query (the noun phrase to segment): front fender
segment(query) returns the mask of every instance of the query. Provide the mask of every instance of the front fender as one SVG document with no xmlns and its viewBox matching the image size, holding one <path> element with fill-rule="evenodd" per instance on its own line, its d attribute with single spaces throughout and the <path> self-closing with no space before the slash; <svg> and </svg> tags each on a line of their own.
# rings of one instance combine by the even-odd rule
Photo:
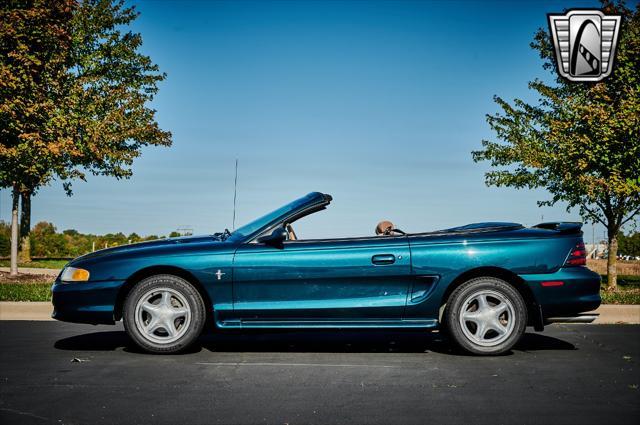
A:
<svg viewBox="0 0 640 425">
<path fill-rule="evenodd" d="M 192 282 L 203 295 L 207 310 L 220 314 L 232 310 L 233 252 L 227 250 L 203 253 L 139 256 L 141 255 L 117 255 L 75 260 L 69 265 L 86 269 L 91 273 L 89 282 L 69 283 L 57 282 L 54 286 L 54 299 L 59 311 L 57 319 L 73 321 L 78 321 L 75 312 L 101 311 L 98 323 L 105 323 L 103 314 L 110 317 L 110 323 L 120 318 L 122 303 L 133 286 L 142 279 L 154 274 L 176 274 Z M 72 314 L 62 314 L 65 304 L 74 305 Z M 94 316 L 87 314 L 82 317 Z"/>
</svg>

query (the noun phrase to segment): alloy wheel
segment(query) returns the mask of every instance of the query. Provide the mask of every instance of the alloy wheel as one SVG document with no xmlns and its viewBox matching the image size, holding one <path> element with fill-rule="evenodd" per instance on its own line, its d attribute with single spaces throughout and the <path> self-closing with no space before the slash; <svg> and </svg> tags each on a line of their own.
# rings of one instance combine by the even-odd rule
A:
<svg viewBox="0 0 640 425">
<path fill-rule="evenodd" d="M 192 314 L 188 303 L 184 295 L 173 289 L 165 287 L 150 290 L 138 299 L 135 309 L 135 324 L 139 332 L 147 339 L 152 342 L 162 344 L 169 344 L 181 338 L 188 331 L 191 320 Z"/>
<path fill-rule="evenodd" d="M 499 292 L 487 289 L 483 289 L 472 293 L 467 297 L 461 305 L 458 316 L 462 331 L 466 338 L 473 343 L 481 346 L 488 347 L 497 345 L 508 339 L 513 332 L 515 327 L 515 309 L 512 302 L 505 296 Z"/>
</svg>

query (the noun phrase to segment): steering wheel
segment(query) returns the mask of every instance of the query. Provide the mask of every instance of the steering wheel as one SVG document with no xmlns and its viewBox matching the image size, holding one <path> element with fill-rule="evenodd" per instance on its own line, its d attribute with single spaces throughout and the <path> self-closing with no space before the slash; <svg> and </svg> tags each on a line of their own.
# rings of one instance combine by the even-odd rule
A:
<svg viewBox="0 0 640 425">
<path fill-rule="evenodd" d="M 285 228 L 289 235 L 289 240 L 297 240 L 297 237 L 293 229 L 292 225 L 287 223 L 285 226 Z"/>
</svg>

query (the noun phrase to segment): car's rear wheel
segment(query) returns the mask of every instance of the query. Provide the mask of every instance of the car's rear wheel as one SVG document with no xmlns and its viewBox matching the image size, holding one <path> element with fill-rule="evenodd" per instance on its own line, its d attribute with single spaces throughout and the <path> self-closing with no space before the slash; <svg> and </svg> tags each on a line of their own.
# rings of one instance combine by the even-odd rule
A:
<svg viewBox="0 0 640 425">
<path fill-rule="evenodd" d="M 471 353 L 485 355 L 501 354 L 509 350 L 522 336 L 525 330 L 527 321 L 527 309 L 522 297 L 515 288 L 503 280 L 491 277 L 480 277 L 466 282 L 456 289 L 448 299 L 443 318 L 446 329 L 454 342 L 464 350 Z"/>
<path fill-rule="evenodd" d="M 145 279 L 135 285 L 127 297 L 124 304 L 123 320 L 125 329 L 134 342 L 144 350 L 155 353 L 174 353 L 184 350 L 194 342 L 200 334 L 205 322 L 206 314 L 203 300 L 197 290 L 187 281 L 179 277 L 171 275 L 156 275 Z"/>
</svg>

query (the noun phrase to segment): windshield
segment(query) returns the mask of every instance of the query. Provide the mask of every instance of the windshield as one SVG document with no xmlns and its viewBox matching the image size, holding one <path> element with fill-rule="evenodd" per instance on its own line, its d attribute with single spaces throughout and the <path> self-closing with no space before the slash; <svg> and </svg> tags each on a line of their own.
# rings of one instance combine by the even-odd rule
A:
<svg viewBox="0 0 640 425">
<path fill-rule="evenodd" d="M 244 238 L 251 235 L 272 224 L 280 218 L 287 215 L 291 212 L 311 203 L 316 200 L 320 200 L 323 195 L 317 192 L 313 192 L 305 196 L 283 206 L 247 224 L 237 229 L 231 233 L 230 237 L 235 240 Z"/>
</svg>

